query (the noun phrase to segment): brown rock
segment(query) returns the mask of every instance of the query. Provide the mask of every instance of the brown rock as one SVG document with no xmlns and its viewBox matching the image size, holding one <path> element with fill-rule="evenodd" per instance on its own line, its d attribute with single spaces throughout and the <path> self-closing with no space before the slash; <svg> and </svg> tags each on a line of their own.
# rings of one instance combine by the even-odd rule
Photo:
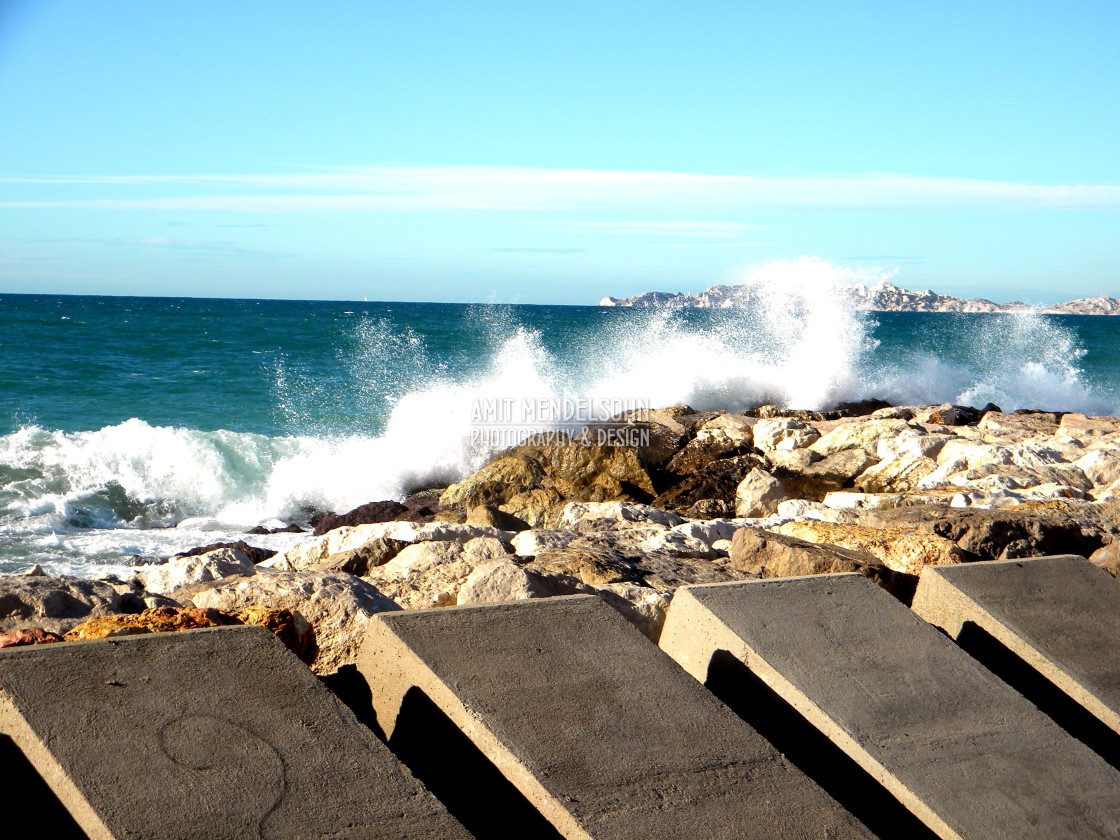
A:
<svg viewBox="0 0 1120 840">
<path fill-rule="evenodd" d="M 694 474 L 714 461 L 739 455 L 747 454 L 750 450 L 750 446 L 723 435 L 706 435 L 692 440 L 669 461 L 666 470 L 670 475 L 683 477 Z"/>
<path fill-rule="evenodd" d="M 251 605 L 237 611 L 234 615 L 242 624 L 266 627 L 291 651 L 307 665 L 313 665 L 318 654 L 318 648 L 313 627 L 300 613 L 285 609 L 275 609 L 262 605 Z"/>
<path fill-rule="evenodd" d="M 684 513 L 690 516 L 698 515 L 692 511 L 712 511 L 706 519 L 734 515 L 736 490 L 747 473 L 753 468 L 763 466 L 763 462 L 755 456 L 743 455 L 737 457 L 718 460 L 708 464 L 658 495 L 651 503 L 654 507 Z"/>
<path fill-rule="evenodd" d="M 0 633 L 0 648 L 59 642 L 63 641 L 62 636 L 45 630 L 40 627 L 29 627 Z"/>
<path fill-rule="evenodd" d="M 931 424 L 947 426 L 956 426 L 973 425 L 979 422 L 982 416 L 982 410 L 967 406 L 945 404 L 932 410 L 928 415 L 927 422 Z"/>
<path fill-rule="evenodd" d="M 1114 577 L 1120 578 L 1120 540 L 1114 540 L 1114 541 L 1102 547 L 1096 551 L 1088 558 L 1091 562 L 1107 571 Z"/>
<path fill-rule="evenodd" d="M 855 572 L 869 578 L 907 602 L 912 597 L 918 579 L 911 575 L 900 573 L 889 568 L 873 555 L 832 545 L 822 545 L 793 537 L 753 528 L 740 528 L 734 534 L 731 541 L 730 562 L 737 569 L 766 578 Z"/>
<path fill-rule="evenodd" d="M 773 457 L 773 474 L 783 482 L 792 498 L 799 498 L 820 502 L 828 493 L 838 491 L 852 486 L 855 478 L 876 463 L 876 459 L 862 448 L 851 448 L 833 452 L 823 458 L 810 450 L 799 450 L 808 454 L 797 457 Z"/>
<path fill-rule="evenodd" d="M 945 505 L 929 505 L 873 511 L 868 514 L 868 524 L 889 529 L 900 529 L 912 533 L 933 534 L 953 541 L 973 559 L 987 560 L 1006 559 L 1073 553 L 1088 556 L 1110 540 L 1109 533 L 1116 533 L 1116 521 L 1108 515 L 1115 509 L 1106 504 L 1075 503 L 1071 504 L 1028 504 L 1008 509 L 952 508 Z"/>
<path fill-rule="evenodd" d="M 396 501 L 389 500 L 366 503 L 342 515 L 327 512 L 318 514 L 310 520 L 315 536 L 320 536 L 339 527 L 395 521 L 408 518 L 409 507 Z"/>
<path fill-rule="evenodd" d="M 369 540 L 356 548 L 331 554 L 307 568 L 312 570 L 345 572 L 360 577 L 367 575 L 372 569 L 385 564 L 411 543 L 406 541 L 383 537 Z"/>
<path fill-rule="evenodd" d="M 529 529 L 529 524 L 523 520 L 494 506 L 486 505 L 480 505 L 468 509 L 465 520 L 465 524 L 491 527 L 515 533 Z"/>
<path fill-rule="evenodd" d="M 784 523 L 773 530 L 779 533 L 817 543 L 824 543 L 870 554 L 895 571 L 917 576 L 925 565 L 959 564 L 970 559 L 953 541 L 931 534 L 915 534 L 899 528 L 881 529 L 858 525 L 837 524 L 809 520 Z"/>
<path fill-rule="evenodd" d="M 202 609 L 190 607 L 159 607 L 134 614 L 103 616 L 90 619 L 69 630 L 63 637 L 68 641 L 79 641 L 117 636 L 176 631 L 233 625 L 243 623 L 235 617 L 216 609 Z"/>
<path fill-rule="evenodd" d="M 769 404 L 764 404 L 753 409 L 750 414 L 761 419 L 784 418 L 792 418 L 808 422 L 822 421 L 825 416 L 819 412 L 809 410 L 788 408 Z"/>
<path fill-rule="evenodd" d="M 857 476 L 854 485 L 865 493 L 885 493 L 909 491 L 918 489 L 919 482 L 937 469 L 937 463 L 930 457 L 906 455 L 880 462 L 869 467 Z"/>
<path fill-rule="evenodd" d="M 633 449 L 574 442 L 531 442 L 507 450 L 476 472 L 446 489 L 441 497 L 441 504 L 467 509 L 482 505 L 496 506 L 535 527 L 542 527 L 553 523 L 567 501 L 631 501 L 648 502 L 655 496 L 652 480 Z"/>
<path fill-rule="evenodd" d="M 639 409 L 614 416 L 604 423 L 590 424 L 580 436 L 579 441 L 585 445 L 602 446 L 617 446 L 619 442 L 628 448 L 628 441 L 634 440 L 639 441 L 631 450 L 636 454 L 641 464 L 648 469 L 657 470 L 664 467 L 688 439 L 688 431 L 684 425 L 671 415 L 662 411 Z"/>
<path fill-rule="evenodd" d="M 250 545 L 242 540 L 230 542 L 219 542 L 203 546 L 196 547 L 176 554 L 175 557 L 191 557 L 205 554 L 222 549 L 229 549 L 241 552 L 250 558 L 254 564 L 262 562 L 274 556 L 277 552 L 269 549 Z"/>
<path fill-rule="evenodd" d="M 610 583 L 641 581 L 641 575 L 637 563 L 619 552 L 605 547 L 593 548 L 570 546 L 549 549 L 537 555 L 526 568 L 540 575 L 569 577 L 589 586 L 597 586 Z"/>
</svg>

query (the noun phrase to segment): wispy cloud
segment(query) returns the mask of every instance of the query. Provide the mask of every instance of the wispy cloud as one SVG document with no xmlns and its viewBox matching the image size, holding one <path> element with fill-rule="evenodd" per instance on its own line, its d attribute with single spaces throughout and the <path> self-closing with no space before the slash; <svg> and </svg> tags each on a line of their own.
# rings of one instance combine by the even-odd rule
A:
<svg viewBox="0 0 1120 840">
<path fill-rule="evenodd" d="M 1047 185 L 976 179 L 926 177 L 901 174 L 871 174 L 782 177 L 690 173 L 448 166 L 444 167 L 370 167 L 270 174 L 194 175 L 61 176 L 52 178 L 0 178 L 0 207 L 239 212 L 389 212 L 431 210 L 629 212 L 663 208 L 696 214 L 744 211 L 769 207 L 1001 207 L 1031 209 L 1120 206 L 1120 184 Z"/>
<path fill-rule="evenodd" d="M 570 227 L 580 231 L 605 234 L 631 236 L 679 237 L 699 238 L 735 238 L 746 232 L 758 230 L 759 226 L 746 223 L 711 221 L 597 221 L 573 223 Z"/>
<path fill-rule="evenodd" d="M 525 253 L 548 254 L 557 254 L 564 255 L 568 254 L 585 253 L 586 249 L 582 248 L 562 247 L 518 247 L 508 246 L 491 248 L 490 251 L 494 253 Z"/>
</svg>

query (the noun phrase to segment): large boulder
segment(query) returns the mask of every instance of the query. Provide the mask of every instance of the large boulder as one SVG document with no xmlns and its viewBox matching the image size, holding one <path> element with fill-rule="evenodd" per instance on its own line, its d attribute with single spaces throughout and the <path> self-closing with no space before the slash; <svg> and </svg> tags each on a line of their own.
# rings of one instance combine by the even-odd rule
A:
<svg viewBox="0 0 1120 840">
<path fill-rule="evenodd" d="M 765 578 L 844 573 L 857 573 L 867 577 L 905 600 L 911 598 L 917 578 L 894 571 L 873 555 L 832 545 L 823 545 L 789 536 L 754 528 L 747 527 L 736 530 L 731 540 L 730 561 L 735 568 L 749 574 Z"/>
<path fill-rule="evenodd" d="M 237 551 L 249 557 L 254 564 L 264 562 L 277 554 L 276 550 L 250 545 L 243 540 L 218 542 L 196 547 L 177 553 L 174 557 L 186 557 L 203 555 L 222 549 L 228 549 Z M 269 533 L 292 532 L 289 528 L 271 530 Z M 302 533 L 303 531 L 297 527 L 294 533 Z"/>
<path fill-rule="evenodd" d="M 990 411 L 983 416 L 977 428 L 987 439 L 1023 440 L 1034 437 L 1049 437 L 1057 431 L 1061 415 L 1055 413 L 1024 411 L 1007 414 L 996 411 Z"/>
<path fill-rule="evenodd" d="M 90 617 L 109 615 L 124 612 L 140 612 L 148 605 L 125 588 L 124 592 L 108 582 L 66 577 L 32 576 L 0 576 L 0 632 L 36 626 L 52 633 L 61 634 Z"/>
<path fill-rule="evenodd" d="M 723 414 L 704 423 L 698 428 L 695 438 L 689 441 L 686 446 L 675 454 L 666 467 L 668 473 L 679 476 L 692 475 L 714 461 L 749 453 L 753 444 L 753 431 L 749 420 L 741 415 Z"/>
<path fill-rule="evenodd" d="M 1120 540 L 1114 540 L 1114 541 L 1102 547 L 1096 551 L 1088 558 L 1091 562 L 1107 571 L 1114 577 L 1120 578 Z"/>
<path fill-rule="evenodd" d="M 842 424 L 833 429 L 811 444 L 810 448 L 824 457 L 847 449 L 860 449 L 870 452 L 875 452 L 879 441 L 884 438 L 893 438 L 912 428 L 906 421 L 899 419 L 867 419 Z"/>
<path fill-rule="evenodd" d="M 311 519 L 310 524 L 314 527 L 314 536 L 320 536 L 339 527 L 395 521 L 409 518 L 410 509 L 405 505 L 393 500 L 369 502 L 341 515 L 328 512 L 318 514 Z"/>
<path fill-rule="evenodd" d="M 542 597 L 557 594 L 542 577 L 528 570 L 522 565 L 510 559 L 498 559 L 484 562 L 474 568 L 460 587 L 457 599 L 457 604 L 498 603 Z"/>
<path fill-rule="evenodd" d="M 868 467 L 858 475 L 854 482 L 855 487 L 866 493 L 896 493 L 918 490 L 921 481 L 937 469 L 937 464 L 932 458 L 925 455 L 906 452 Z"/>
<path fill-rule="evenodd" d="M 750 454 L 712 461 L 658 495 L 651 504 L 656 507 L 677 512 L 693 518 L 720 518 L 735 515 L 736 489 L 750 470 L 763 466 L 762 460 Z"/>
<path fill-rule="evenodd" d="M 360 577 L 369 574 L 370 570 L 385 564 L 396 556 L 401 550 L 414 543 L 387 537 L 377 537 L 355 548 L 329 555 L 311 566 L 311 570 L 326 571 L 341 571 Z"/>
<path fill-rule="evenodd" d="M 979 409 L 969 406 L 954 405 L 946 403 L 917 414 L 918 419 L 933 424 L 952 427 L 973 425 L 979 422 L 987 408 Z M 999 410 L 990 404 L 992 410 Z"/>
<path fill-rule="evenodd" d="M 863 449 L 853 448 L 835 452 L 823 457 L 809 449 L 796 450 L 792 453 L 786 454 L 775 451 L 771 456 L 773 475 L 781 480 L 791 497 L 819 501 L 831 492 L 851 487 L 856 477 L 876 463 L 876 459 Z"/>
<path fill-rule="evenodd" d="M 393 521 L 354 526 L 344 526 L 333 530 L 324 535 L 298 543 L 285 552 L 262 563 L 262 567 L 286 571 L 298 571 L 332 566 L 338 562 L 337 555 L 351 556 L 352 552 L 363 549 L 371 554 L 370 565 L 375 566 L 387 559 L 386 554 L 392 554 L 395 543 L 409 543 L 429 541 L 447 541 L 464 542 L 476 537 L 485 536 L 508 540 L 513 533 L 483 525 L 443 522 L 418 523 L 411 521 Z M 378 549 L 375 544 L 379 540 L 385 541 Z"/>
<path fill-rule="evenodd" d="M 1070 554 L 1090 555 L 1111 539 L 1117 528 L 1115 507 L 1088 503 L 1058 504 L 1027 504 L 1008 509 L 955 508 L 945 505 L 926 505 L 868 512 L 868 524 L 889 529 L 900 529 L 910 533 L 935 535 L 951 540 L 974 559 L 987 560 Z"/>
<path fill-rule="evenodd" d="M 575 526 L 594 527 L 604 523 L 619 524 L 631 523 L 636 524 L 646 524 L 651 523 L 670 527 L 681 524 L 685 521 L 680 515 L 648 505 L 623 502 L 571 502 L 564 507 L 559 518 L 558 527 L 562 528 Z"/>
<path fill-rule="evenodd" d="M 1057 437 L 1079 441 L 1085 443 L 1120 434 L 1120 417 L 1107 416 L 1103 417 L 1088 417 L 1084 414 L 1070 413 L 1062 416 L 1055 434 Z"/>
<path fill-rule="evenodd" d="M 492 505 L 479 505 L 469 509 L 466 513 L 465 524 L 470 525 L 490 527 L 515 533 L 526 530 L 530 527 L 525 521 Z"/>
<path fill-rule="evenodd" d="M 506 560 L 510 555 L 508 544 L 492 537 L 478 537 L 463 543 L 452 541 L 428 541 L 415 543 L 404 548 L 386 563 L 370 570 L 365 579 L 377 587 L 379 591 L 402 607 L 412 609 L 457 605 L 460 591 L 473 571 L 479 566 L 496 560 Z"/>
<path fill-rule="evenodd" d="M 757 468 L 751 470 L 738 486 L 736 492 L 736 516 L 744 518 L 757 518 L 776 513 L 778 504 L 789 496 L 787 489 L 781 481 L 769 473 Z"/>
<path fill-rule="evenodd" d="M 765 454 L 774 451 L 791 450 L 803 448 L 815 442 L 821 436 L 818 430 L 801 419 L 790 417 L 759 419 L 753 428 L 753 444 Z"/>
<path fill-rule="evenodd" d="M 915 534 L 899 528 L 880 529 L 860 525 L 805 520 L 784 523 L 772 529 L 778 533 L 811 542 L 836 546 L 871 555 L 893 570 L 911 575 L 918 575 L 925 566 L 957 564 L 971 560 L 953 541 L 931 534 Z"/>
<path fill-rule="evenodd" d="M 147 591 L 164 594 L 187 585 L 239 575 L 254 575 L 256 565 L 249 556 L 239 550 L 227 546 L 197 555 L 178 555 L 171 558 L 164 564 L 138 573 L 136 577 L 142 582 Z"/>
<path fill-rule="evenodd" d="M 629 501 L 650 502 L 655 494 L 651 478 L 634 449 L 617 446 L 601 446 L 593 443 L 532 441 L 501 453 L 479 470 L 447 488 L 441 496 L 441 504 L 466 510 L 479 505 L 493 505 L 535 527 L 547 526 L 554 523 L 564 505 L 570 501 Z"/>
<path fill-rule="evenodd" d="M 636 409 L 612 417 L 604 422 L 591 424 L 581 433 L 578 442 L 584 445 L 613 448 L 626 448 L 633 452 L 644 467 L 656 471 L 664 467 L 685 444 L 688 439 L 688 430 L 671 411 Z"/>
<path fill-rule="evenodd" d="M 686 523 L 670 528 L 653 524 L 628 524 L 614 529 L 589 532 L 552 532 L 546 542 L 556 546 L 539 549 L 524 565 L 524 569 L 552 594 L 598 593 L 617 608 L 651 638 L 657 640 L 664 618 L 664 611 L 672 592 L 681 585 L 724 582 L 747 578 L 753 575 L 734 567 L 714 545 L 734 531 L 732 523 Z M 519 544 L 525 544 L 530 531 L 518 536 Z"/>
<path fill-rule="evenodd" d="M 259 568 L 252 577 L 235 577 L 192 585 L 171 593 L 180 603 L 232 613 L 248 607 L 261 605 L 276 609 L 285 609 L 301 615 L 313 628 L 320 651 L 313 668 L 319 674 L 332 674 L 344 665 L 354 664 L 364 635 L 366 622 L 370 616 L 379 612 L 400 609 L 394 602 L 380 593 L 372 584 L 347 573 L 306 571 L 285 572 Z"/>
<path fill-rule="evenodd" d="M 1076 460 L 1073 464 L 1092 484 L 1093 491 L 1097 493 L 1120 480 L 1120 446 L 1102 448 L 1095 448 L 1090 450 Z"/>
</svg>

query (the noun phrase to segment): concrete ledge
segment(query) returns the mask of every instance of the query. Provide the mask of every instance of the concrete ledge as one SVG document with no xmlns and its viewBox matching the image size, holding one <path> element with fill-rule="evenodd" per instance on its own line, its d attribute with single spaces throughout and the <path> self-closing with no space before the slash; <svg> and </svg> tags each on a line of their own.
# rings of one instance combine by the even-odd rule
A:
<svg viewBox="0 0 1120 840">
<path fill-rule="evenodd" d="M 1120 637 L 1120 582 L 1082 557 L 1074 554 L 1021 560 L 981 562 L 954 567 L 929 567 L 922 572 L 913 610 L 957 640 L 968 625 L 980 627 L 1115 732 L 1120 733 L 1120 655 L 1115 648 Z"/>
<path fill-rule="evenodd" d="M 864 768 L 939 836 L 950 838 L 1005 837 L 1009 838 L 1114 837 L 1120 832 L 1120 774 L 945 637 L 875 585 L 859 575 L 820 576 L 686 587 L 676 591 L 660 645 L 701 682 L 718 651 L 735 657 Z"/>
<path fill-rule="evenodd" d="M 466 838 L 470 836 L 397 760 L 308 670 L 263 627 L 234 627 L 0 650 L 0 732 L 13 740 L 85 832 L 92 838 L 158 837 L 162 838 L 349 837 Z"/>
<path fill-rule="evenodd" d="M 406 724 L 399 715 L 408 698 L 419 691 L 458 727 L 482 753 L 563 836 L 572 838 L 867 837 L 868 832 L 802 773 L 785 762 L 767 742 L 679 668 L 620 615 L 596 597 L 568 597 L 495 605 L 380 614 L 372 619 L 357 664 L 370 683 L 377 716 L 394 745 Z"/>
</svg>

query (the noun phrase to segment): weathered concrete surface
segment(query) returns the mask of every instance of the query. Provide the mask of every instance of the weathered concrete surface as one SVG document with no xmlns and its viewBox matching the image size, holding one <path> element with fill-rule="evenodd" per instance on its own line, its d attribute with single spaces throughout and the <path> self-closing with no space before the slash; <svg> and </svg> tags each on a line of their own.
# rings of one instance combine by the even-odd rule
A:
<svg viewBox="0 0 1120 840">
<path fill-rule="evenodd" d="M 90 837 L 99 838 L 412 837 L 470 837 L 370 731 L 264 628 L 235 627 L 0 650 L 0 733 L 11 737 Z"/>
<path fill-rule="evenodd" d="M 1120 773 L 1060 728 L 943 635 L 861 575 L 847 574 L 685 587 L 675 594 L 660 645 L 700 681 L 706 679 L 713 653 L 724 650 L 733 655 L 845 751 L 936 833 L 946 838 L 1113 837 L 1120 835 Z"/>
<path fill-rule="evenodd" d="M 923 571 L 913 609 L 956 639 L 967 621 L 977 625 L 1034 668 L 1109 727 L 1120 734 L 1120 655 L 1115 648 L 1120 635 L 1120 581 L 1078 555 L 1066 555 L 1021 560 L 984 562 L 953 568 L 933 568 Z"/>
<path fill-rule="evenodd" d="M 497 605 L 381 614 L 371 619 L 357 665 L 370 682 L 376 714 L 391 740 L 406 693 L 420 689 L 564 836 L 573 838 L 866 837 L 868 832 L 800 771 L 788 764 L 766 741 L 699 685 L 597 596 L 575 596 Z"/>
</svg>

